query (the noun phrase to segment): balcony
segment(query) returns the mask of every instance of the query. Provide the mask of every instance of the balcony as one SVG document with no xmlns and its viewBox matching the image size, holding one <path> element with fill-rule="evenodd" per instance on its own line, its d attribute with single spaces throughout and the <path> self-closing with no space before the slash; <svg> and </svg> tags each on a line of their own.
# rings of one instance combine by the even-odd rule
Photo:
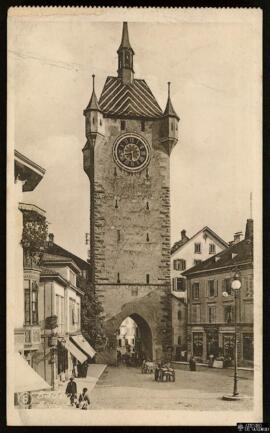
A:
<svg viewBox="0 0 270 433">
<path fill-rule="evenodd" d="M 41 331 L 39 326 L 25 326 L 25 338 L 24 349 L 27 350 L 36 350 L 40 344 L 41 342 Z"/>
</svg>

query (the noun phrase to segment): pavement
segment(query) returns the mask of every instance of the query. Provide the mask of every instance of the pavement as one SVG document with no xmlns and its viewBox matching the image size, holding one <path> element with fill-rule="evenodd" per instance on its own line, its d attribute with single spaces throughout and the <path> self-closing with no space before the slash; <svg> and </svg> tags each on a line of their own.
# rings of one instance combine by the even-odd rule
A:
<svg viewBox="0 0 270 433">
<path fill-rule="evenodd" d="M 62 408 L 75 409 L 75 407 L 72 407 L 69 400 L 65 394 L 67 383 L 67 381 L 60 383 L 57 390 L 53 391 L 40 392 L 32 393 L 33 402 L 32 404 L 32 408 L 38 408 L 36 409 L 47 408 Z M 91 394 L 97 382 L 102 374 L 106 368 L 106 365 L 102 364 L 90 364 L 88 367 L 87 376 L 84 378 L 74 378 L 77 385 L 77 391 L 78 395 L 81 393 L 83 388 L 86 387 L 91 398 Z"/>
<path fill-rule="evenodd" d="M 252 410 L 253 406 L 253 373 L 248 371 L 239 372 L 239 379 L 238 386 L 243 399 L 239 401 L 230 402 L 222 400 L 222 396 L 232 392 L 233 384 L 233 371 L 225 369 L 205 369 L 201 371 L 176 370 L 176 381 L 164 383 L 155 382 L 153 375 L 141 374 L 141 370 L 136 368 L 122 366 L 120 367 L 108 367 L 103 373 L 91 394 L 91 404 L 90 409 L 94 410 L 107 409 L 128 409 L 202 410 L 215 410 L 230 411 Z"/>
</svg>

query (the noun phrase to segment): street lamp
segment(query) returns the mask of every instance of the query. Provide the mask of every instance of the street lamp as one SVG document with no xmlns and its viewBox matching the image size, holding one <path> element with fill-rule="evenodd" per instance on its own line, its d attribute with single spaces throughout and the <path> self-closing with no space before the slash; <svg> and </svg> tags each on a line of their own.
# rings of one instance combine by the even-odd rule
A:
<svg viewBox="0 0 270 433">
<path fill-rule="evenodd" d="M 237 356 L 237 296 L 241 287 L 242 283 L 241 285 L 240 273 L 237 271 L 235 271 L 232 282 L 231 283 L 231 288 L 234 293 L 234 304 L 235 308 L 234 315 L 234 379 L 233 394 L 231 395 L 225 395 L 223 396 L 223 400 L 232 401 L 236 400 L 240 400 L 240 398 L 237 386 L 238 379 L 237 364 L 238 363 Z"/>
</svg>

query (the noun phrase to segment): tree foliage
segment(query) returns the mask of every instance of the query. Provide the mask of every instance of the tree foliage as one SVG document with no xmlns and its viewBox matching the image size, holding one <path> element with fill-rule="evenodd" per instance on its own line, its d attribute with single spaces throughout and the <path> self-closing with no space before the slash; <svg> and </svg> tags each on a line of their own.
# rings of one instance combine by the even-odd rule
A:
<svg viewBox="0 0 270 433">
<path fill-rule="evenodd" d="M 85 293 L 82 299 L 82 306 L 81 325 L 84 336 L 88 339 L 90 343 L 96 350 L 104 345 L 105 336 L 103 326 L 104 319 L 103 312 L 104 311 L 101 303 L 95 293 L 92 285 L 89 282 L 84 290 Z"/>
<path fill-rule="evenodd" d="M 23 214 L 23 229 L 21 242 L 24 252 L 25 261 L 29 260 L 34 261 L 37 265 L 40 263 L 41 257 L 44 251 L 48 230 L 48 226 L 46 218 L 34 211 L 29 210 L 25 211 L 24 209 Z"/>
</svg>

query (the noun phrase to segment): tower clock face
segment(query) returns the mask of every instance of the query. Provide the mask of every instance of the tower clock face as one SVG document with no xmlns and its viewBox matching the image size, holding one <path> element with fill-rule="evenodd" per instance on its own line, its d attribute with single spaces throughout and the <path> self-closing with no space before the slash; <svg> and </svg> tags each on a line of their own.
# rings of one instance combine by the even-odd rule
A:
<svg viewBox="0 0 270 433">
<path fill-rule="evenodd" d="M 136 172 L 140 171 L 148 165 L 150 157 L 149 152 L 149 146 L 146 140 L 142 137 L 137 134 L 132 133 L 128 133 L 123 135 L 118 138 L 114 144 L 113 153 L 114 159 L 119 166 L 124 169 L 129 171 Z"/>
</svg>

